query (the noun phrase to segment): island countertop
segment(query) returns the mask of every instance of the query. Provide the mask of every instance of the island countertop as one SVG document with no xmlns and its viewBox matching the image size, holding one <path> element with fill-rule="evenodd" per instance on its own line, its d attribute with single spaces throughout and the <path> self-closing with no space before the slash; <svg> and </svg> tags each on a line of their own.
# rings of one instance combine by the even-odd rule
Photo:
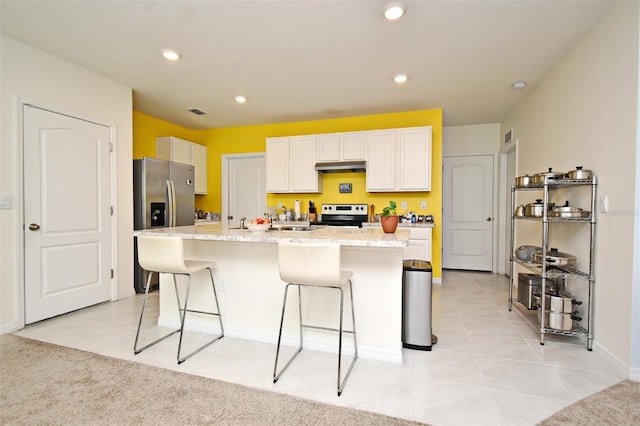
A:
<svg viewBox="0 0 640 426">
<path fill-rule="evenodd" d="M 213 224 L 160 228 L 134 231 L 134 235 L 156 235 L 175 236 L 191 240 L 198 240 L 261 243 L 276 243 L 284 241 L 289 241 L 305 243 L 311 243 L 334 242 L 347 247 L 370 247 L 393 248 L 403 248 L 407 246 L 410 234 L 408 229 L 397 229 L 395 233 L 388 234 L 383 232 L 381 228 L 315 227 L 302 231 L 272 230 L 261 232 L 229 228 L 218 223 Z"/>
</svg>

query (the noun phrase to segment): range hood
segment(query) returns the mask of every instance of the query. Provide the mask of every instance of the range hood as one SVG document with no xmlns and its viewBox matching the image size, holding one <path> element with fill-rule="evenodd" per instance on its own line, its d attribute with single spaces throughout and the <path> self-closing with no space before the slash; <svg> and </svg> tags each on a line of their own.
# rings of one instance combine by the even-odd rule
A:
<svg viewBox="0 0 640 426">
<path fill-rule="evenodd" d="M 315 168 L 316 171 L 327 173 L 332 172 L 361 172 L 366 170 L 366 162 L 363 160 L 359 161 L 353 161 L 331 162 L 322 162 L 316 163 Z"/>
</svg>

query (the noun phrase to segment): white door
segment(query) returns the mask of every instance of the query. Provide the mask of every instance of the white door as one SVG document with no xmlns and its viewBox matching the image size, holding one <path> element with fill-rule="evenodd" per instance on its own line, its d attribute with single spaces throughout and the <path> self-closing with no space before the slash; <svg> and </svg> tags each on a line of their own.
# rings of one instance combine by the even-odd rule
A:
<svg viewBox="0 0 640 426">
<path fill-rule="evenodd" d="M 476 156 L 466 156 L 444 157 L 443 162 L 443 268 L 488 271 L 492 271 L 493 259 L 493 195 L 494 159 L 492 155 L 478 155 Z"/>
<path fill-rule="evenodd" d="M 26 105 L 24 109 L 24 183 L 25 323 L 28 324 L 108 300 L 111 293 L 111 221 L 110 128 L 100 125 Z"/>
<path fill-rule="evenodd" d="M 223 177 L 223 223 L 226 219 L 227 225 L 231 227 L 240 225 L 240 218 L 245 217 L 248 222 L 257 217 L 262 217 L 266 210 L 265 167 L 265 161 L 264 154 L 250 154 L 248 155 L 232 155 L 224 156 L 224 164 L 226 164 L 226 171 Z"/>
</svg>

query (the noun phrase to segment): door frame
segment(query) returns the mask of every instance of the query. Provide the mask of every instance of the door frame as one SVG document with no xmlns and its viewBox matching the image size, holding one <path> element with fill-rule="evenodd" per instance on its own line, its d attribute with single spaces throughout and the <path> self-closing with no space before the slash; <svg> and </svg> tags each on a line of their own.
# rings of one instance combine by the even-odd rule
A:
<svg viewBox="0 0 640 426">
<path fill-rule="evenodd" d="M 236 159 L 259 157 L 265 158 L 265 152 L 253 152 L 251 153 L 227 154 L 223 154 L 222 156 L 221 197 L 222 204 L 221 207 L 221 216 L 220 220 L 222 224 L 227 223 L 229 198 L 228 187 L 229 184 L 228 179 L 229 164 L 231 160 Z M 266 188 L 265 190 L 264 196 L 265 206 L 267 203 L 267 199 Z"/>
<path fill-rule="evenodd" d="M 17 181 L 17 188 L 15 201 L 17 220 L 21 225 L 16 227 L 16 237 L 18 253 L 16 257 L 17 285 L 17 299 L 18 329 L 25 328 L 25 270 L 26 266 L 24 232 L 25 228 L 24 213 L 24 124 L 23 110 L 25 106 L 30 106 L 58 114 L 104 126 L 109 128 L 110 134 L 111 157 L 110 162 L 110 180 L 111 186 L 110 201 L 113 211 L 111 218 L 111 244 L 110 267 L 114 272 L 110 285 L 111 301 L 117 300 L 118 276 L 115 265 L 117 249 L 117 195 L 116 174 L 117 168 L 115 162 L 117 146 L 115 137 L 116 133 L 116 124 L 88 117 L 37 101 L 30 99 L 16 96 L 15 108 L 16 126 L 16 132 L 15 136 L 17 157 L 16 161 Z"/>
<path fill-rule="evenodd" d="M 499 224 L 498 241 L 499 247 L 498 256 L 497 273 L 508 275 L 510 274 L 509 259 L 510 239 L 508 239 L 507 226 L 510 226 L 511 212 L 511 184 L 507 180 L 507 166 L 508 162 L 507 158 L 509 154 L 515 153 L 515 173 L 517 176 L 518 168 L 518 141 L 516 138 L 514 142 L 506 146 L 502 146 L 499 153 L 500 160 L 499 167 L 500 171 L 499 178 L 499 186 L 498 193 L 499 197 L 498 216 Z"/>
<path fill-rule="evenodd" d="M 492 208 L 493 210 L 494 224 L 492 227 L 492 272 L 495 273 L 498 267 L 498 244 L 499 246 L 498 237 L 498 224 L 496 220 L 496 212 L 498 212 L 498 203 L 497 196 L 498 186 L 497 182 L 498 178 L 498 168 L 497 164 L 499 158 L 497 152 L 486 152 L 478 151 L 480 152 L 459 153 L 443 154 L 443 161 L 442 172 L 443 178 L 443 189 L 444 187 L 444 179 L 446 179 L 446 175 L 444 173 L 444 159 L 447 157 L 465 157 L 488 156 L 493 156 L 493 189 L 492 187 L 493 204 Z M 446 194 L 443 193 L 442 205 L 444 210 Z M 444 212 L 441 212 L 443 219 L 445 221 Z"/>
</svg>

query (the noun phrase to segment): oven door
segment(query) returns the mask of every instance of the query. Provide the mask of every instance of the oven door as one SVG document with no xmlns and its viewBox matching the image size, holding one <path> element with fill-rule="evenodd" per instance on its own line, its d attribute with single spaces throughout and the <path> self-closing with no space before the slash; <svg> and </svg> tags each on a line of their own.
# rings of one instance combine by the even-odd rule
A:
<svg viewBox="0 0 640 426">
<path fill-rule="evenodd" d="M 362 228 L 362 222 L 350 221 L 312 221 L 309 226 L 316 227 L 330 227 L 328 226 L 334 227 L 357 228 Z"/>
</svg>

